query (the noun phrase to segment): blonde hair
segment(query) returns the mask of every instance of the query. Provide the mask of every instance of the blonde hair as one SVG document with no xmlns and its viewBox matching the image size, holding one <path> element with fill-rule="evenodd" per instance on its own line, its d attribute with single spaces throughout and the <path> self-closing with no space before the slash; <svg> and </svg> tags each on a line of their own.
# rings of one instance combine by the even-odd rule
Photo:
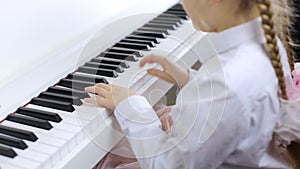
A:
<svg viewBox="0 0 300 169">
<path fill-rule="evenodd" d="M 282 67 L 281 58 L 277 42 L 277 37 L 279 37 L 283 44 L 287 52 L 290 67 L 291 71 L 294 70 L 294 53 L 292 44 L 292 39 L 290 38 L 290 34 L 291 20 L 292 10 L 289 6 L 288 0 L 240 0 L 240 7 L 246 9 L 255 4 L 259 10 L 262 20 L 262 26 L 264 30 L 266 41 L 267 50 L 272 65 L 275 71 L 278 80 L 279 92 L 282 99 L 288 99 L 286 89 L 286 85 L 284 76 L 284 72 Z M 287 148 L 289 156 L 288 159 L 292 166 L 296 169 L 300 169 L 300 146 L 297 142 L 292 142 Z M 279 23 L 281 24 L 274 24 Z"/>
</svg>

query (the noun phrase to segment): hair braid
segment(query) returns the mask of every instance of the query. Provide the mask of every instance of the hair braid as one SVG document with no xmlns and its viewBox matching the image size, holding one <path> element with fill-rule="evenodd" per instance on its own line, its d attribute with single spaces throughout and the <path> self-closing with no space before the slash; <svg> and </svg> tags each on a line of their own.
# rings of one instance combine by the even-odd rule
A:
<svg viewBox="0 0 300 169">
<path fill-rule="evenodd" d="M 278 79 L 281 97 L 284 99 L 288 99 L 286 90 L 286 86 L 285 82 L 284 73 L 282 68 L 281 57 L 279 53 L 279 49 L 277 45 L 276 31 L 275 30 L 273 16 L 273 11 L 270 0 L 257 0 L 257 5 L 261 15 L 262 21 L 262 26 L 264 30 L 267 42 L 266 44 L 267 48 L 266 50 L 268 51 L 271 62 L 274 69 L 277 77 Z"/>
<path fill-rule="evenodd" d="M 288 99 L 287 95 L 283 69 L 282 68 L 281 58 L 277 44 L 276 34 L 274 22 L 274 15 L 272 7 L 270 0 L 256 0 L 258 8 L 261 14 L 262 24 L 267 42 L 267 46 L 266 50 L 268 51 L 272 65 L 273 65 L 278 80 L 281 93 L 281 97 L 284 99 Z M 282 40 L 287 51 L 287 54 L 289 58 L 289 62 L 291 70 L 295 69 L 294 68 L 294 55 L 291 41 L 290 36 L 290 32 L 289 30 L 290 26 L 288 9 L 283 9 L 287 11 L 281 12 L 278 16 L 283 24 L 279 27 L 280 33 L 277 35 L 281 36 Z M 297 142 L 292 142 L 287 148 L 289 155 L 290 162 L 295 169 L 300 169 L 300 146 Z M 283 4 L 278 4 L 282 7 L 287 7 L 287 3 Z M 283 3 L 283 0 L 279 0 Z"/>
</svg>

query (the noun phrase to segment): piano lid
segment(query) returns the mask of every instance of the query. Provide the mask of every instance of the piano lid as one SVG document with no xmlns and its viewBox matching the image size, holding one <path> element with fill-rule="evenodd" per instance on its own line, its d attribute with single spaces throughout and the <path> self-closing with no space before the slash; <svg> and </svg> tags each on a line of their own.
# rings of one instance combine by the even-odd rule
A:
<svg viewBox="0 0 300 169">
<path fill-rule="evenodd" d="M 79 0 L 74 1 L 68 0 L 53 0 L 49 1 L 43 0 L 29 0 L 25 1 L 17 0 L 3 2 L 0 6 L 0 21 L 1 25 L 0 38 L 0 112 L 0 120 L 8 114 L 16 110 L 16 108 L 25 104 L 33 97 L 46 87 L 56 82 L 55 77 L 63 76 L 67 71 L 74 70 L 78 63 L 77 57 L 79 57 L 81 51 L 90 37 L 103 28 L 120 19 L 137 14 L 152 13 L 160 13 L 179 0 Z M 106 35 L 104 42 L 109 44 L 111 40 L 121 39 L 122 35 L 126 35 L 133 25 L 122 25 L 122 27 L 116 27 L 121 34 L 111 33 L 109 29 L 102 33 Z M 38 72 L 48 72 L 43 74 Z M 140 25 L 137 24 L 136 28 Z"/>
<path fill-rule="evenodd" d="M 1 2 L 0 9 L 0 21 L 1 25 L 0 38 L 0 60 L 1 58 L 0 66 L 1 70 L 0 79 L 0 87 L 8 83 L 17 77 L 25 75 L 32 68 L 57 54 L 57 52 L 65 50 L 76 44 L 85 40 L 98 30 L 110 23 L 115 21 L 120 18 L 139 13 L 155 12 L 159 12 L 177 0 L 166 0 L 162 1 L 158 0 L 78 0 L 74 1 L 70 0 L 53 0 L 49 1 L 45 0 L 29 0 L 25 1 L 19 0 Z"/>
</svg>

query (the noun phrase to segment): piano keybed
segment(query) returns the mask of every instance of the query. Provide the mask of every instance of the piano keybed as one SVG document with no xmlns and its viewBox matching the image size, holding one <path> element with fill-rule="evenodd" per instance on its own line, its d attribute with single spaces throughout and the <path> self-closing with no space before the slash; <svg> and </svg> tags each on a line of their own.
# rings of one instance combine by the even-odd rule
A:
<svg viewBox="0 0 300 169">
<path fill-rule="evenodd" d="M 111 114 L 102 108 L 84 104 L 82 99 L 91 96 L 83 91 L 85 87 L 94 85 L 97 83 L 116 84 L 136 90 L 140 89 L 150 82 L 150 76 L 147 76 L 145 71 L 141 71 L 138 67 L 139 60 L 148 53 L 163 48 L 168 48 L 170 53 L 176 51 L 180 53 L 182 49 L 177 46 L 183 43 L 174 38 L 170 41 L 170 37 L 175 35 L 181 38 L 186 39 L 195 32 L 191 28 L 187 33 L 185 27 L 191 27 L 188 17 L 180 4 L 176 4 L 131 33 L 109 48 L 82 65 L 74 72 L 61 79 L 54 85 L 42 92 L 36 97 L 32 98 L 30 102 L 9 115 L 1 121 L 0 128 L 0 169 L 27 168 L 41 168 L 45 169 L 50 168 L 69 168 L 75 164 L 63 165 L 59 165 L 76 147 L 86 140 L 92 140 L 94 137 L 95 130 L 104 128 L 103 126 L 110 124 L 112 120 L 107 120 Z M 110 151 L 108 148 L 102 152 Z M 176 61 L 180 58 L 172 58 Z M 69 161 L 75 161 L 75 158 Z M 113 146 L 117 141 L 110 146 Z"/>
</svg>

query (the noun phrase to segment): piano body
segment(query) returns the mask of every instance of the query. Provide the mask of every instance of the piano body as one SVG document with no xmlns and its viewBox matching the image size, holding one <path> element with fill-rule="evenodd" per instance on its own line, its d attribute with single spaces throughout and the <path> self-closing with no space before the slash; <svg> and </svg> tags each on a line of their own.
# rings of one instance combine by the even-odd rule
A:
<svg viewBox="0 0 300 169">
<path fill-rule="evenodd" d="M 144 55 L 150 52 L 161 53 L 188 68 L 192 67 L 199 59 L 197 55 L 197 45 L 204 35 L 194 29 L 190 21 L 176 0 L 80 0 L 76 1 L 66 0 L 54 0 L 50 1 L 31 0 L 27 1 L 8 1 L 1 5 L 0 20 L 3 25 L 1 29 L 0 96 L 0 169 L 26 168 L 30 169 L 37 168 L 63 168 L 67 169 L 82 168 L 91 168 L 123 137 L 121 133 L 112 128 L 113 118 L 109 112 L 103 108 L 82 103 L 82 98 L 88 95 L 82 91 L 84 87 L 99 82 L 115 84 L 127 87 L 148 98 L 153 106 L 165 96 L 166 92 L 171 89 L 173 85 L 146 74 L 144 69 L 138 69 L 138 62 Z"/>
</svg>

